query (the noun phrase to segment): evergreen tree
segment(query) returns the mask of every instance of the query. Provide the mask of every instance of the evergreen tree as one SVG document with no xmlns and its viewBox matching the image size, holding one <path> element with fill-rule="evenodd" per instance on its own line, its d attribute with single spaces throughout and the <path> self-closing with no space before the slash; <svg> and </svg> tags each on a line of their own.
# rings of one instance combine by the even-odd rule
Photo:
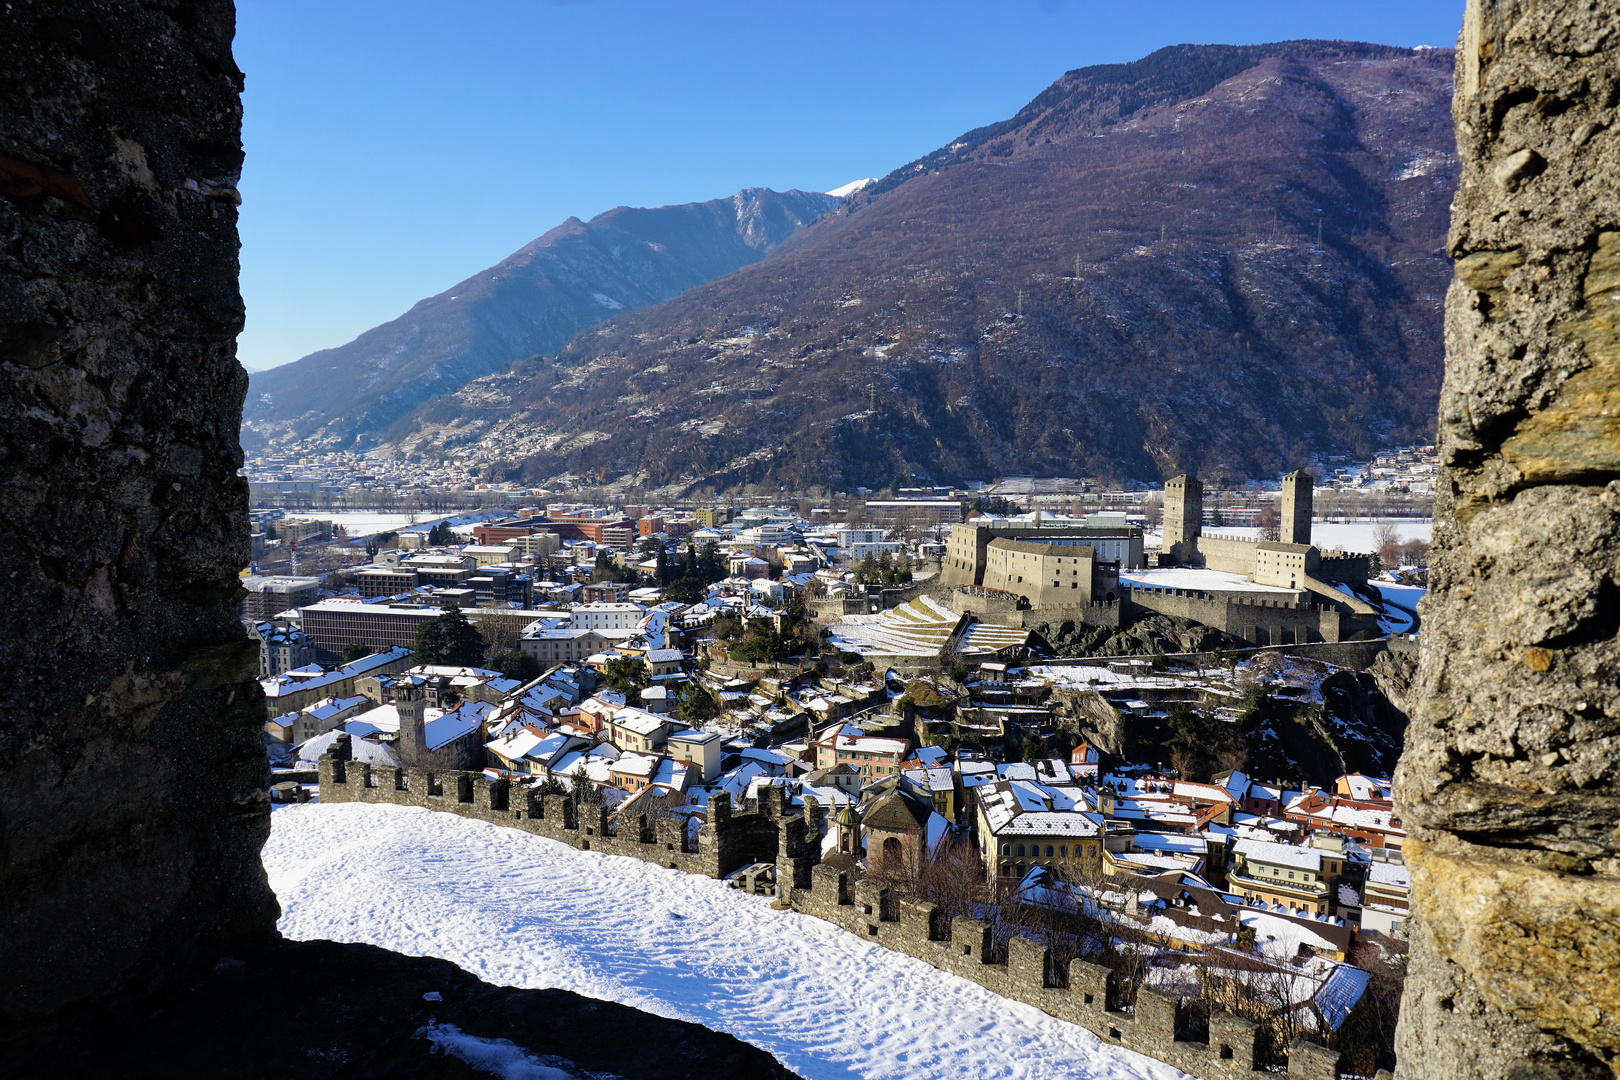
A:
<svg viewBox="0 0 1620 1080">
<path fill-rule="evenodd" d="M 640 692 L 648 686 L 650 682 L 645 664 L 639 659 L 627 657 L 616 657 L 607 661 L 603 666 L 602 673 L 609 689 L 617 691 L 625 695 L 627 704 L 633 704 L 638 701 Z"/>
<path fill-rule="evenodd" d="M 681 697 L 676 713 L 678 719 L 691 723 L 701 723 L 711 719 L 718 713 L 713 698 L 701 685 L 694 681 L 688 684 Z"/>
<path fill-rule="evenodd" d="M 456 666 L 476 666 L 482 663 L 486 645 L 479 631 L 468 620 L 459 607 L 451 606 L 436 619 L 425 622 L 418 627 L 415 643 L 415 658 L 417 663 Z"/>
<path fill-rule="evenodd" d="M 542 667 L 538 660 L 520 649 L 515 649 L 489 657 L 489 666 L 501 672 L 504 677 L 526 683 L 541 675 Z"/>
</svg>

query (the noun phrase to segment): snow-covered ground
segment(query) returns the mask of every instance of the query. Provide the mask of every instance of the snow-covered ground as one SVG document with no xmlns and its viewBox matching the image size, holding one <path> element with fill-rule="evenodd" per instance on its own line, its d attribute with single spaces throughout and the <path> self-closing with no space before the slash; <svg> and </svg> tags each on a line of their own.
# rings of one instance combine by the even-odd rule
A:
<svg viewBox="0 0 1620 1080">
<path fill-rule="evenodd" d="M 1374 534 L 1380 523 L 1374 519 L 1346 521 L 1314 521 L 1312 528 L 1312 541 L 1323 550 L 1341 549 L 1348 552 L 1366 553 L 1374 550 Z M 1395 519 L 1390 522 L 1397 534 L 1397 543 L 1417 539 L 1427 542 L 1432 539 L 1432 519 Z"/>
<path fill-rule="evenodd" d="M 768 900 L 727 889 L 721 883 L 626 858 L 583 852 L 524 833 L 425 809 L 351 804 L 305 804 L 278 809 L 263 859 L 284 912 L 279 927 L 288 937 L 370 943 L 404 953 L 445 958 L 491 983 L 537 988 L 558 987 L 723 1030 L 766 1050 L 806 1078 L 961 1078 L 1180 1077 L 1177 1069 L 1103 1044 L 1088 1032 L 809 917 L 770 910 Z"/>
<path fill-rule="evenodd" d="M 430 524 L 441 519 L 442 515 L 424 514 L 414 515 L 406 514 L 356 511 L 290 510 L 286 512 L 289 518 L 301 517 L 332 521 L 336 525 L 341 525 L 353 539 L 391 530 L 396 531 L 413 524 Z"/>
</svg>

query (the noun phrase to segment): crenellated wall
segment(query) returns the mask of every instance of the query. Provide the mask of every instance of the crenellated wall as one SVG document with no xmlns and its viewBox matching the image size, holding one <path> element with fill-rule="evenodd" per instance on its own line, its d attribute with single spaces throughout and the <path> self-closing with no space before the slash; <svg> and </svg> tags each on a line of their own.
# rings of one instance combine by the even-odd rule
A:
<svg viewBox="0 0 1620 1080">
<path fill-rule="evenodd" d="M 1045 947 L 1022 936 L 1011 939 L 1006 962 L 994 961 L 988 924 L 956 918 L 946 933 L 934 904 L 896 903 L 886 889 L 819 862 L 824 809 L 809 796 L 802 811 L 789 805 L 783 787 L 767 787 L 758 803 L 738 813 L 725 793 L 711 796 L 708 821 L 690 844 L 683 819 L 665 818 L 608 828 L 608 810 L 597 805 L 578 815 L 570 797 L 519 791 L 481 774 L 369 765 L 349 760 L 350 744 L 344 735 L 318 763 L 321 798 L 324 803 L 362 802 L 426 807 L 528 832 L 583 850 L 625 856 L 716 879 L 758 862 L 776 864 L 779 897 L 795 910 L 832 923 L 860 937 L 975 982 L 1003 996 L 1032 1005 L 1057 1018 L 1086 1027 L 1104 1041 L 1151 1056 L 1198 1078 L 1275 1075 L 1254 1069 L 1255 1024 L 1221 1013 L 1210 1019 L 1208 1042 L 1176 1039 L 1177 999 L 1147 986 L 1140 989 L 1134 1012 L 1111 1007 L 1108 969 L 1076 960 L 1063 972 L 1054 971 Z M 1337 1053 L 1309 1043 L 1290 1049 L 1290 1075 L 1336 1080 Z"/>
<path fill-rule="evenodd" d="M 848 872 L 820 864 L 810 871 L 811 888 L 793 890 L 790 899 L 794 909 L 837 925 L 851 933 L 978 984 L 1002 996 L 1029 1004 L 1056 1018 L 1085 1027 L 1104 1041 L 1161 1060 L 1197 1078 L 1276 1075 L 1255 1067 L 1256 1024 L 1222 1012 L 1211 1017 L 1207 1042 L 1177 1039 L 1177 998 L 1151 987 L 1140 987 L 1134 1010 L 1116 1008 L 1109 969 L 1080 960 L 1071 960 L 1065 972 L 1055 969 L 1046 946 L 1025 936 L 1011 937 L 1005 962 L 994 961 L 989 923 L 956 917 L 945 930 L 936 905 L 923 902 L 894 902 L 888 890 L 865 880 L 850 881 Z M 1313 1044 L 1299 1042 L 1290 1050 L 1289 1075 L 1336 1080 L 1338 1053 Z"/>
</svg>

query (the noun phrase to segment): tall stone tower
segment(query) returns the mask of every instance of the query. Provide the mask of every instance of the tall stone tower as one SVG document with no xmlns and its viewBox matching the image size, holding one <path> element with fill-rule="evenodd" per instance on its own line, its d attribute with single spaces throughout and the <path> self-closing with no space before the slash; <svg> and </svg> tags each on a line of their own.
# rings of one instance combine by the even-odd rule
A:
<svg viewBox="0 0 1620 1080">
<path fill-rule="evenodd" d="M 1203 493 L 1201 482 L 1193 476 L 1181 475 L 1166 481 L 1163 508 L 1163 556 L 1181 565 L 1195 565 L 1200 562 L 1197 544 L 1202 529 Z"/>
<path fill-rule="evenodd" d="M 1298 470 L 1283 477 L 1281 486 L 1279 538 L 1282 542 L 1305 545 L 1311 544 L 1314 479 L 1313 475 L 1302 470 Z"/>
<path fill-rule="evenodd" d="M 420 763 L 427 751 L 425 728 L 425 715 L 426 701 L 420 689 L 414 686 L 403 686 L 397 692 L 395 703 L 399 716 L 399 728 L 397 748 L 402 764 L 410 765 Z"/>
</svg>

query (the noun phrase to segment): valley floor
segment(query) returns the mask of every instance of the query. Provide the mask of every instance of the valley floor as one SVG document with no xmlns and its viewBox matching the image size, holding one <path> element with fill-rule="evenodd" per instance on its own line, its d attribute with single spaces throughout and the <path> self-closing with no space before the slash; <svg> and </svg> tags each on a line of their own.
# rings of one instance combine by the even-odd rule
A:
<svg viewBox="0 0 1620 1080">
<path fill-rule="evenodd" d="M 491 983 L 531 988 L 558 987 L 705 1025 L 763 1048 L 809 1080 L 840 1078 L 1173 1078 L 1182 1075 L 1168 1066 L 1100 1043 L 1092 1034 L 808 917 L 769 909 L 767 898 L 743 895 L 716 882 L 627 858 L 582 852 L 551 841 L 455 816 L 416 808 L 314 803 L 277 809 L 263 859 L 284 912 L 279 927 L 290 938 L 370 943 L 403 953 L 444 958 Z"/>
</svg>

